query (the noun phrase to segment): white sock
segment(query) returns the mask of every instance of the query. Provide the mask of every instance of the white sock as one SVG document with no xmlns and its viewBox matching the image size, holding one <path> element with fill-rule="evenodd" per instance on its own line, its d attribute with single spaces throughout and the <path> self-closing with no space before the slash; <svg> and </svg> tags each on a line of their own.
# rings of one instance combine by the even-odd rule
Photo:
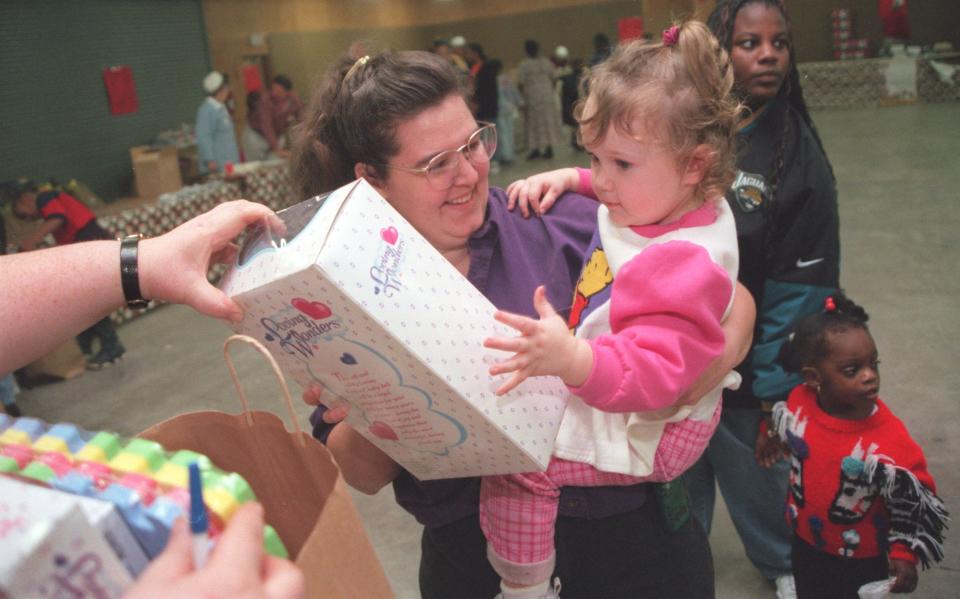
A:
<svg viewBox="0 0 960 599">
<path fill-rule="evenodd" d="M 550 583 L 549 579 L 531 586 L 525 587 L 508 587 L 501 581 L 501 589 L 503 599 L 538 599 L 547 593 Z"/>
</svg>

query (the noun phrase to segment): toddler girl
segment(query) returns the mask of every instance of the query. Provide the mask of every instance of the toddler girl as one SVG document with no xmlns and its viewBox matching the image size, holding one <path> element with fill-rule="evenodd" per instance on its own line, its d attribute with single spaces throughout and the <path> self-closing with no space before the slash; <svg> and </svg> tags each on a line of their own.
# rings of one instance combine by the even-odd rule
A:
<svg viewBox="0 0 960 599">
<path fill-rule="evenodd" d="M 925 455 L 901 422 L 879 398 L 879 362 L 876 346 L 865 324 L 868 318 L 864 310 L 840 294 L 827 299 L 824 312 L 802 319 L 780 353 L 781 362 L 788 371 L 801 373 L 805 382 L 794 389 L 786 402 L 775 404 L 773 418 L 775 431 L 791 451 L 791 468 L 787 513 L 793 531 L 792 562 L 798 598 L 824 599 L 858 597 L 857 589 L 865 583 L 893 576 L 892 592 L 911 592 L 917 587 L 917 561 L 925 567 L 942 559 L 942 535 L 948 515 L 927 469 Z"/>
<path fill-rule="evenodd" d="M 583 143 L 592 156 L 592 185 L 601 203 L 597 227 L 577 288 L 569 324 L 555 313 L 541 286 L 533 296 L 540 320 L 499 312 L 496 319 L 520 331 L 520 337 L 487 339 L 486 346 L 516 353 L 490 369 L 492 374 L 514 373 L 498 392 L 505 393 L 529 376 L 558 375 L 572 391 L 556 442 L 554 457 L 547 472 L 484 478 L 481 490 L 481 525 L 488 540 L 488 558 L 502 578 L 503 597 L 554 597 L 558 591 L 547 589 L 555 560 L 553 532 L 560 486 L 622 485 L 675 479 L 701 455 L 719 419 L 720 386 L 693 405 L 677 405 L 680 397 L 722 351 L 724 340 L 720 325 L 731 304 L 738 263 L 735 223 L 723 196 L 733 177 L 734 135 L 739 107 L 729 94 L 734 81 L 728 58 L 703 24 L 691 22 L 665 30 L 662 44 L 635 42 L 619 49 L 613 57 L 591 71 L 585 84 L 590 93 L 578 110 Z"/>
</svg>

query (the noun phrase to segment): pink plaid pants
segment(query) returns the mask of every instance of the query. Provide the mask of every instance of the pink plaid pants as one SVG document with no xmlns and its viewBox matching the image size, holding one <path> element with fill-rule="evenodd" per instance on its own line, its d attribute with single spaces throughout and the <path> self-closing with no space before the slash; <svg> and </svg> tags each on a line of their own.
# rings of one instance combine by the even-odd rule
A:
<svg viewBox="0 0 960 599">
<path fill-rule="evenodd" d="M 666 425 L 655 453 L 653 473 L 644 477 L 599 471 L 591 465 L 552 458 L 546 472 L 483 477 L 481 485 L 480 504 L 480 523 L 488 542 L 488 554 L 491 564 L 502 578 L 515 582 L 531 584 L 547 579 L 552 572 L 555 557 L 554 534 L 561 486 L 624 486 L 645 482 L 662 482 L 675 479 L 692 466 L 703 453 L 719 421 L 721 408 L 719 404 L 709 421 L 684 420 Z"/>
</svg>

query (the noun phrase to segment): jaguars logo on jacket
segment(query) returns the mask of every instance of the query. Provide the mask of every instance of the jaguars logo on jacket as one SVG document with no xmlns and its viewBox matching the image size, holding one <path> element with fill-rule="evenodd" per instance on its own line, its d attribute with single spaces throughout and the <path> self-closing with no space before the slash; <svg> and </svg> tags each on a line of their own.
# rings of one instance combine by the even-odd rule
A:
<svg viewBox="0 0 960 599">
<path fill-rule="evenodd" d="M 742 211 L 746 213 L 752 212 L 760 208 L 765 202 L 769 200 L 769 193 L 770 187 L 763 175 L 744 172 L 738 169 L 733 184 L 731 185 L 730 192 Z"/>
</svg>

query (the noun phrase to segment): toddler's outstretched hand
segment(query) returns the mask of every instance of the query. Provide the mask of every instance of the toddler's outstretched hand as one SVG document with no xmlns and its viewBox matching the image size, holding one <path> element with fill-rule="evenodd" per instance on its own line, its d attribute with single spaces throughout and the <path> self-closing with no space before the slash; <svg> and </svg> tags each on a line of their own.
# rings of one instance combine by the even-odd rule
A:
<svg viewBox="0 0 960 599">
<path fill-rule="evenodd" d="M 512 338 L 498 337 L 485 339 L 484 346 L 495 349 L 516 352 L 510 359 L 494 364 L 490 369 L 490 375 L 495 375 L 513 372 L 513 376 L 496 391 L 499 396 L 505 394 L 531 376 L 552 375 L 559 376 L 569 385 L 578 386 L 584 382 L 592 369 L 593 355 L 591 348 L 587 342 L 572 335 L 562 317 L 557 314 L 547 299 L 544 286 L 535 289 L 534 304 L 540 320 L 501 311 L 495 314 L 495 319 L 521 332 L 521 336 Z"/>
<path fill-rule="evenodd" d="M 889 573 L 895 579 L 890 588 L 892 593 L 911 593 L 916 589 L 918 581 L 918 574 L 916 565 L 908 561 L 896 559 L 890 559 L 889 564 Z"/>
<path fill-rule="evenodd" d="M 536 215 L 543 215 L 555 202 L 558 196 L 567 191 L 572 191 L 577 189 L 579 182 L 579 175 L 575 168 L 564 168 L 538 174 L 511 183 L 506 190 L 509 198 L 508 209 L 512 210 L 518 204 L 524 217 L 529 217 L 531 207 Z"/>
</svg>

